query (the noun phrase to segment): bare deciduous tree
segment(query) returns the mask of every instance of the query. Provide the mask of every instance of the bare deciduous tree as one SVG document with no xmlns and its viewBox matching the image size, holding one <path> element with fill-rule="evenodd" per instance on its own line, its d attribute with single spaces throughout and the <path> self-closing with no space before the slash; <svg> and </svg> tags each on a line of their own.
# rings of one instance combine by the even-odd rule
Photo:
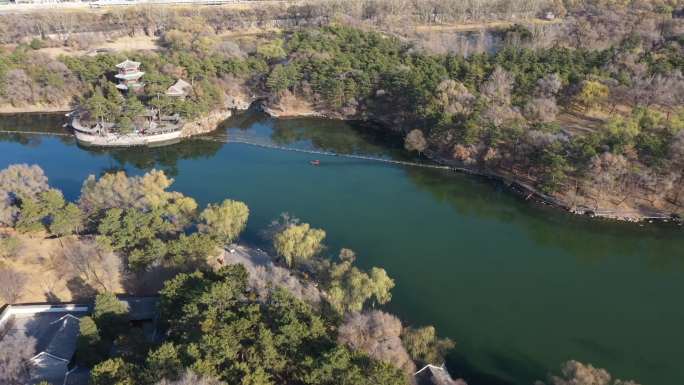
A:
<svg viewBox="0 0 684 385">
<path fill-rule="evenodd" d="M 448 78 L 440 83 L 437 89 L 437 95 L 440 104 L 444 112 L 449 115 L 462 114 L 467 115 L 471 113 L 476 99 L 474 95 L 461 83 Z"/>
<path fill-rule="evenodd" d="M 427 142 L 424 136 L 422 131 L 418 129 L 413 129 L 406 135 L 404 146 L 406 150 L 411 151 L 416 151 L 421 154 L 427 147 Z"/>
<path fill-rule="evenodd" d="M 25 286 L 28 280 L 26 274 L 25 274 L 7 266 L 0 266 L 0 296 L 6 303 L 11 304 L 16 303 L 21 296 Z"/>
<path fill-rule="evenodd" d="M 34 197 L 40 193 L 49 190 L 48 180 L 43 171 L 39 166 L 35 165 L 30 166 L 26 164 L 14 164 L 0 171 L 0 224 L 4 224 L 9 226 L 13 226 L 19 209 L 15 206 L 19 196 L 23 196 Z"/>
<path fill-rule="evenodd" d="M 120 257 L 110 251 L 104 250 L 91 240 L 67 241 L 61 252 L 60 256 L 64 264 L 60 267 L 64 269 L 64 273 L 78 276 L 86 282 L 98 288 L 103 291 L 115 291 L 118 287 L 120 279 L 121 267 L 122 263 Z"/>
<path fill-rule="evenodd" d="M 629 172 L 629 161 L 623 156 L 607 152 L 592 158 L 587 181 L 589 185 L 585 187 L 589 190 L 594 188 L 598 191 L 599 199 L 603 199 L 609 194 L 613 194 L 618 191 L 624 191 L 623 185 Z"/>
<path fill-rule="evenodd" d="M 36 340 L 21 333 L 13 332 L 4 336 L 0 341 L 0 346 L 3 346 L 0 350 L 0 385 L 24 385 L 30 382 L 30 360 L 35 353 Z"/>
<path fill-rule="evenodd" d="M 354 349 L 367 353 L 374 358 L 391 364 L 409 373 L 415 372 L 415 365 L 401 342 L 402 325 L 398 318 L 390 314 L 378 310 L 364 313 L 354 313 L 348 316 L 344 323 L 339 327 L 338 342 L 343 343 Z"/>
<path fill-rule="evenodd" d="M 176 380 L 163 379 L 155 384 L 158 385 L 225 385 L 225 383 L 213 378 L 206 376 L 200 376 L 193 372 L 189 370 Z"/>
<path fill-rule="evenodd" d="M 296 297 L 310 304 L 315 305 L 320 304 L 322 296 L 318 288 L 309 282 L 303 282 L 288 270 L 275 265 L 269 256 L 264 253 L 259 253 L 253 251 L 249 253 L 235 252 L 224 252 L 223 261 L 226 264 L 241 264 L 245 267 L 249 274 L 249 278 L 248 282 L 251 288 L 255 290 L 258 294 L 260 299 L 264 300 L 268 298 L 272 289 L 280 287 L 285 289 Z"/>
<path fill-rule="evenodd" d="M 513 76 L 501 67 L 497 66 L 487 80 L 481 87 L 480 91 L 484 96 L 488 97 L 491 101 L 500 105 L 510 105 L 511 99 L 511 93 L 513 85 Z"/>
<path fill-rule="evenodd" d="M 562 81 L 560 77 L 557 73 L 553 73 L 545 76 L 537 81 L 535 92 L 536 92 L 537 96 L 549 98 L 550 97 L 555 97 L 560 90 L 562 86 Z"/>
<path fill-rule="evenodd" d="M 547 123 L 552 122 L 555 120 L 558 113 L 558 108 L 554 96 L 542 97 L 532 99 L 525 105 L 524 112 L 525 116 L 530 120 L 534 122 Z"/>
<path fill-rule="evenodd" d="M 34 91 L 33 86 L 34 84 L 32 80 L 23 69 L 11 69 L 5 75 L 5 93 L 4 97 L 13 105 L 18 106 L 28 103 L 32 103 L 34 100 Z"/>
</svg>

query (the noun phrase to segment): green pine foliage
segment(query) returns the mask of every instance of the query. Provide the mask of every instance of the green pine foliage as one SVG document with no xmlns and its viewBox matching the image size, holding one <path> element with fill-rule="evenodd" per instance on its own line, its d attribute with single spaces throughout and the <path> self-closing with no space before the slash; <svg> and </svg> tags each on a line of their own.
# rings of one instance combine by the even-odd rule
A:
<svg viewBox="0 0 684 385">
<path fill-rule="evenodd" d="M 177 379 L 188 367 L 200 375 L 214 377 L 231 384 L 245 383 L 245 379 L 260 384 L 308 384 L 389 385 L 408 383 L 405 375 L 391 365 L 376 361 L 361 353 L 353 352 L 336 342 L 334 325 L 315 309 L 282 290 L 274 290 L 267 301 L 259 302 L 248 289 L 246 271 L 241 265 L 226 266 L 216 273 L 206 272 L 183 273 L 168 281 L 161 292 L 160 319 L 167 331 L 166 343 L 149 351 L 145 360 L 141 362 L 124 358 L 110 359 L 99 364 L 93 369 L 91 381 L 95 385 L 124 384 L 153 384 L 162 379 Z"/>
</svg>

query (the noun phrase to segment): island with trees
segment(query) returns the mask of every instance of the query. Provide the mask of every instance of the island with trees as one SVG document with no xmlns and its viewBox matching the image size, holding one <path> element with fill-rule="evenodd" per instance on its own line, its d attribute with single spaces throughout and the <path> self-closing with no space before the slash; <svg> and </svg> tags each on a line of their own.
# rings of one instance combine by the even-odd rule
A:
<svg viewBox="0 0 684 385">
<path fill-rule="evenodd" d="M 184 133 L 187 118 L 202 113 L 194 111 L 193 101 L 187 99 L 195 94 L 191 84 L 179 78 L 164 91 L 160 86 L 166 79 L 158 80 L 157 88 L 153 83 L 147 91 L 142 78 L 145 73 L 140 70 L 141 63 L 127 59 L 115 65 L 118 71 L 114 76 L 118 83 L 116 85 L 104 77 L 99 79 L 90 95 L 73 111 L 69 113 L 70 124 L 78 141 L 83 144 L 105 147 L 110 146 L 130 146 L 172 144 L 178 142 L 182 136 L 187 136 L 198 132 Z M 221 114 L 219 121 L 230 116 L 229 112 Z M 202 131 L 210 131 L 216 126 L 209 126 Z"/>
</svg>

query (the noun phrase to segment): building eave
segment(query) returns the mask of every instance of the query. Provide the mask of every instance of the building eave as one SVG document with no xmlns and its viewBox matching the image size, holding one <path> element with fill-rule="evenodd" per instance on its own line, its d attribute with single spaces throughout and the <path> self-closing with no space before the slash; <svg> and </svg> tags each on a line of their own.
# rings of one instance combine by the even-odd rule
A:
<svg viewBox="0 0 684 385">
<path fill-rule="evenodd" d="M 134 80 L 138 79 L 143 76 L 146 73 L 144 72 L 139 71 L 134 73 L 121 74 L 117 74 L 116 73 L 115 78 L 125 80 Z"/>
</svg>

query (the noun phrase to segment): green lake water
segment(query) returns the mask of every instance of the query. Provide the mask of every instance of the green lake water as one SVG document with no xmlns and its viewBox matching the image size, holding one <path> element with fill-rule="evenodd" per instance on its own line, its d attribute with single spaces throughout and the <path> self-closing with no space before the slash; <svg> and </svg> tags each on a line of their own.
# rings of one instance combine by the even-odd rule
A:
<svg viewBox="0 0 684 385">
<path fill-rule="evenodd" d="M 202 205 L 229 197 L 247 202 L 251 211 L 245 242 L 260 243 L 259 231 L 284 210 L 328 232 L 329 253 L 334 254 L 342 246 L 357 250 L 360 266 L 383 266 L 397 282 L 389 309 L 414 326 L 434 324 L 440 333 L 458 342 L 447 363 L 453 375 L 465 377 L 470 385 L 531 384 L 570 359 L 593 363 L 624 379 L 633 379 L 645 385 L 684 385 L 684 303 L 684 231 L 675 225 L 633 225 L 589 220 L 525 202 L 493 182 L 456 173 L 336 157 L 323 156 L 197 139 L 158 149 L 95 150 L 80 147 L 68 136 L 0 134 L 0 168 L 13 163 L 40 164 L 53 184 L 75 200 L 85 176 L 120 169 L 136 175 L 156 167 L 175 177 L 173 188 L 197 199 Z M 409 159 L 393 138 L 378 138 L 369 128 L 351 126 L 342 122 L 308 119 L 275 121 L 250 112 L 231 119 L 212 136 L 218 138 L 229 136 L 296 147 Z M 64 133 L 60 115 L 26 115 L 0 118 L 0 129 Z M 311 159 L 321 159 L 319 168 L 309 165 Z"/>
</svg>

